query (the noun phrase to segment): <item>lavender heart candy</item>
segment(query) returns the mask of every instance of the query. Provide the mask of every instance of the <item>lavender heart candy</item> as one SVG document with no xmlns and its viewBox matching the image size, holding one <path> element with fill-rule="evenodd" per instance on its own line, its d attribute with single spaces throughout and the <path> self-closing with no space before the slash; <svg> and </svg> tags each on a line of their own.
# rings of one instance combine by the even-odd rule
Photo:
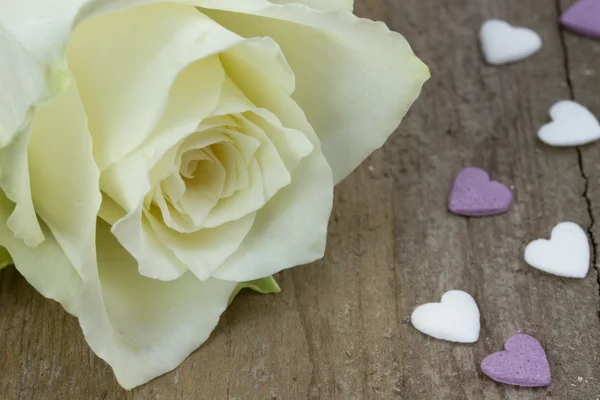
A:
<svg viewBox="0 0 600 400">
<path fill-rule="evenodd" d="M 500 214 L 509 210 L 512 202 L 512 192 L 504 185 L 495 181 L 491 181 L 488 174 L 483 170 L 479 168 L 470 167 L 462 170 L 456 178 L 450 196 L 448 209 L 455 214 L 467 216 L 490 216 Z"/>
<path fill-rule="evenodd" d="M 600 0 L 580 0 L 567 9 L 562 15 L 560 19 L 561 24 L 566 28 L 581 35 L 596 38 L 600 38 Z"/>
<path fill-rule="evenodd" d="M 544 350 L 539 342 L 531 336 L 523 334 L 520 334 L 510 337 L 505 344 L 505 351 L 495 353 L 488 356 L 481 362 L 481 369 L 485 375 L 498 382 L 513 385 L 527 387 L 544 387 L 550 385 L 551 381 L 551 376 L 550 367 Z"/>
</svg>

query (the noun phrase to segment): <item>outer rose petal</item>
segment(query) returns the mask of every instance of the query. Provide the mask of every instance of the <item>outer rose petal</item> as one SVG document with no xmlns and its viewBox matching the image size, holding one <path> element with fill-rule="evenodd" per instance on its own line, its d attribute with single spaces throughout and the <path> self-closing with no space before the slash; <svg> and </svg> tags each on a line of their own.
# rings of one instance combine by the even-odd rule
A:
<svg viewBox="0 0 600 400">
<path fill-rule="evenodd" d="M 28 166 L 28 157 L 27 153 L 30 135 L 32 118 L 29 116 L 22 131 L 16 134 L 12 141 L 5 147 L 0 149 L 0 188 L 10 200 L 16 204 L 12 214 L 7 221 L 7 225 L 17 238 L 22 239 L 28 246 L 35 246 L 45 240 L 36 216 L 31 196 L 30 181 Z"/>
<path fill-rule="evenodd" d="M 427 67 L 415 56 L 405 39 L 397 33 L 390 31 L 383 23 L 359 18 L 346 11 L 318 11 L 301 4 L 276 5 L 260 0 L 237 0 L 231 1 L 197 0 L 199 6 L 227 11 L 204 11 L 225 27 L 243 36 L 268 36 L 275 40 L 282 49 L 296 76 L 296 90 L 293 96 L 305 113 L 320 139 L 325 156 L 333 171 L 335 181 L 339 182 L 355 168 L 373 151 L 382 145 L 399 124 L 413 102 L 419 94 L 423 83 L 430 76 Z"/>
<path fill-rule="evenodd" d="M 28 151 L 29 157 L 29 166 L 32 188 L 32 195 L 37 213 L 46 224 L 77 270 L 80 271 L 86 258 L 87 243 L 94 240 L 96 217 L 101 200 L 99 185 L 99 173 L 92 154 L 92 141 L 87 125 L 87 119 L 74 81 L 67 89 L 51 102 L 38 108 L 32 126 L 32 132 Z"/>
<path fill-rule="evenodd" d="M 48 229 L 44 226 L 44 234 L 48 239 L 34 249 L 29 248 L 20 239 L 15 239 L 12 233 L 6 226 L 6 222 L 14 206 L 0 190 L 0 244 L 10 253 L 17 269 L 37 291 L 46 297 L 61 303 L 68 312 L 75 313 L 77 303 L 83 284 L 82 280 L 65 256 L 62 250 Z"/>
<path fill-rule="evenodd" d="M 130 389 L 175 368 L 193 351 L 206 340 L 218 322 L 220 314 L 225 310 L 237 283 L 212 279 L 202 282 L 189 273 L 174 281 L 163 282 L 143 277 L 138 274 L 135 260 L 124 250 L 110 233 L 109 225 L 99 220 L 97 244 L 98 252 L 98 271 L 87 269 L 81 279 L 48 229 L 44 229 L 47 240 L 34 249 L 28 248 L 5 227 L 12 205 L 0 192 L 0 244 L 9 250 L 15 261 L 16 268 L 42 295 L 60 302 L 67 311 L 78 317 L 87 341 L 95 353 L 111 365 L 120 384 L 124 387 Z"/>
<path fill-rule="evenodd" d="M 35 105 L 54 96 L 65 88 L 68 80 L 63 54 L 65 44 L 69 37 L 71 23 L 83 0 L 60 0 L 49 2 L 45 0 L 33 0 L 25 2 L 18 0 L 4 0 L 1 5 L 0 20 L 0 89 L 0 159 L 0 170 L 5 171 L 0 177 L 0 187 L 17 206 L 8 221 L 8 225 L 17 237 L 24 240 L 28 245 L 34 246 L 44 240 L 32 203 L 27 165 L 27 151 L 31 119 Z M 40 35 L 40 29 L 44 34 Z"/>
<path fill-rule="evenodd" d="M 138 274 L 136 261 L 123 249 L 111 234 L 107 224 L 99 223 L 98 236 L 99 272 L 105 307 L 112 326 L 102 326 L 101 332 L 90 332 L 87 338 L 92 347 L 99 346 L 97 353 L 102 356 L 101 350 L 106 352 L 105 360 L 112 366 L 121 385 L 129 389 L 175 368 L 207 339 L 216 326 L 220 316 L 227 306 L 230 296 L 238 283 L 210 279 L 202 282 L 189 272 L 176 280 L 167 282 L 146 278 Z M 116 340 L 109 337 L 114 331 L 121 332 L 124 336 Z M 93 318 L 92 310 L 86 310 L 87 318 Z M 90 320 L 90 326 L 95 326 L 94 322 Z"/>
</svg>

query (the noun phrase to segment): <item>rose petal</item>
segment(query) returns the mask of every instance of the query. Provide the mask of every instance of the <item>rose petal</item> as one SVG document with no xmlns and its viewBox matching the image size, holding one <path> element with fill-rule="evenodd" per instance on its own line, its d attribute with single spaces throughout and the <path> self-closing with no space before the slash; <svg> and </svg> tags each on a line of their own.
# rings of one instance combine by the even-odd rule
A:
<svg viewBox="0 0 600 400">
<path fill-rule="evenodd" d="M 45 296 L 60 302 L 66 310 L 77 316 L 87 341 L 94 352 L 111 366 L 120 384 L 129 390 L 177 367 L 186 357 L 206 340 L 218 322 L 237 283 L 211 279 L 201 282 L 189 272 L 175 281 L 163 282 L 138 275 L 135 260 L 124 250 L 110 233 L 110 227 L 104 222 L 99 222 L 97 242 L 98 268 L 96 272 L 95 261 L 85 272 L 82 281 L 49 230 L 45 229 L 47 240 L 35 249 L 31 249 L 12 237 L 12 233 L 6 227 L 6 220 L 12 204 L 0 193 L 0 244 L 6 247 L 14 258 L 16 267 L 35 288 Z"/>
<path fill-rule="evenodd" d="M 99 354 L 101 349 L 106 352 L 104 359 L 112 366 L 119 381 L 125 388 L 134 387 L 177 367 L 188 355 L 207 339 L 217 324 L 221 314 L 226 308 L 228 300 L 237 283 L 209 279 L 203 282 L 188 272 L 175 281 L 162 282 L 140 276 L 137 272 L 136 263 L 110 234 L 107 224 L 99 224 L 98 235 L 99 273 L 106 312 L 112 326 L 103 326 L 101 331 L 90 333 L 88 339 L 93 348 L 96 340 Z M 83 315 L 93 318 L 92 310 L 82 310 Z M 118 332 L 119 336 L 112 334 Z"/>
<path fill-rule="evenodd" d="M 236 191 L 232 196 L 222 199 L 216 204 L 203 222 L 203 226 L 207 228 L 212 228 L 217 227 L 225 223 L 239 219 L 258 210 L 264 205 L 266 200 L 263 188 L 263 176 L 258 162 L 254 160 L 249 167 L 249 175 L 250 183 L 246 189 Z"/>
<path fill-rule="evenodd" d="M 71 313 L 77 313 L 78 299 L 83 286 L 81 278 L 66 256 L 48 228 L 43 224 L 43 231 L 47 239 L 41 244 L 35 248 L 29 248 L 20 240 L 15 238 L 10 230 L 6 227 L 6 222 L 10 215 L 14 206 L 0 190 L 0 243 L 10 254 L 16 267 L 19 271 L 37 291 L 46 297 L 61 303 L 66 310 Z"/>
<path fill-rule="evenodd" d="M 252 229 L 240 247 L 213 275 L 218 278 L 243 281 L 261 278 L 291 267 L 311 262 L 323 256 L 329 215 L 331 211 L 333 192 L 333 184 L 330 169 L 322 153 L 316 148 L 311 155 L 303 159 L 292 174 L 292 183 L 278 192 L 258 213 Z"/>
<path fill-rule="evenodd" d="M 169 281 L 177 279 L 187 271 L 187 267 L 173 254 L 157 236 L 152 226 L 144 214 L 142 204 L 137 209 L 116 221 L 112 226 L 112 233 L 118 240 L 121 245 L 138 261 L 139 273 L 146 277 L 160 280 Z"/>
<path fill-rule="evenodd" d="M 211 229 L 201 229 L 197 232 L 186 234 L 179 233 L 164 226 L 161 220 L 149 213 L 145 213 L 161 243 L 166 247 L 191 271 L 201 280 L 208 280 L 213 273 L 230 255 L 236 251 L 250 230 L 255 218 L 255 214 L 251 214 L 239 219 Z"/>
<path fill-rule="evenodd" d="M 72 83 L 69 88 L 49 103 L 38 108 L 34 118 L 28 152 L 32 191 L 36 212 L 44 221 L 74 266 L 79 271 L 84 262 L 87 243 L 93 241 L 96 219 L 101 200 L 99 185 L 99 173 L 92 154 L 92 139 L 88 129 L 86 116 L 75 83 Z"/>
<path fill-rule="evenodd" d="M 307 157 L 302 158 L 292 173 L 291 184 L 277 192 L 273 198 L 259 211 L 252 229 L 240 247 L 213 275 L 218 278 L 245 281 L 262 278 L 284 269 L 311 262 L 323 256 L 325 245 L 328 222 L 333 200 L 333 183 L 331 170 L 320 149 L 320 143 L 302 111 L 281 86 L 262 73 L 258 59 L 264 56 L 260 51 L 252 52 L 235 51 L 246 45 L 242 45 L 229 51 L 221 57 L 224 67 L 235 82 L 250 100 L 260 108 L 268 109 L 281 120 L 282 125 L 304 133 L 311 142 L 314 149 Z M 251 42 L 254 51 L 260 46 L 268 46 L 267 42 Z"/>
<path fill-rule="evenodd" d="M 382 23 L 359 18 L 346 11 L 317 11 L 301 4 L 273 5 L 260 0 L 240 0 L 227 2 L 207 0 L 198 2 L 200 6 L 228 11 L 202 10 L 224 26 L 245 37 L 269 36 L 278 43 L 296 76 L 296 90 L 293 96 L 303 110 L 320 139 L 324 153 L 333 170 L 335 182 L 340 181 L 362 162 L 371 152 L 381 146 L 396 128 L 420 92 L 422 84 L 429 76 L 427 67 L 415 56 L 405 39 L 397 33 L 391 31 Z"/>
<path fill-rule="evenodd" d="M 268 110 L 264 109 L 257 109 L 250 113 L 246 113 L 245 118 L 257 126 L 262 129 L 276 147 L 279 155 L 289 171 L 293 171 L 296 167 L 302 158 L 306 157 L 314 150 L 314 146 L 304 133 L 298 130 L 284 127 L 276 116 Z"/>
<path fill-rule="evenodd" d="M 60 0 L 49 2 L 42 0 L 33 0 L 24 2 L 20 0 L 4 0 L 0 14 L 0 86 L 0 156 L 0 186 L 9 199 L 17 204 L 7 223 L 17 238 L 24 240 L 27 245 L 36 246 L 44 240 L 32 203 L 27 163 L 27 150 L 33 114 L 37 105 L 47 101 L 61 92 L 68 86 L 69 75 L 64 57 L 64 49 L 69 38 L 74 18 L 84 0 Z"/>
<path fill-rule="evenodd" d="M 8 228 L 12 231 L 16 238 L 23 240 L 29 246 L 34 247 L 41 243 L 44 239 L 34 208 L 30 186 L 31 186 L 28 165 L 28 148 L 31 131 L 31 123 L 33 122 L 28 120 L 22 132 L 16 135 L 12 141 L 6 147 L 0 148 L 0 187 L 9 199 L 16 204 L 12 214 L 7 221 Z"/>
<path fill-rule="evenodd" d="M 168 3 L 163 3 L 134 8 L 87 20 L 80 24 L 74 32 L 67 53 L 69 65 L 78 84 L 88 117 L 94 141 L 94 153 L 101 171 L 135 149 L 155 130 L 160 130 L 159 123 L 169 101 L 169 90 L 179 73 L 193 62 L 217 53 L 221 47 L 227 48 L 241 39 L 220 27 L 193 7 Z M 212 99 L 212 92 L 203 92 L 193 100 L 204 104 Z M 203 81 L 218 79 L 218 75 L 208 75 Z"/>
<path fill-rule="evenodd" d="M 291 176 L 280 156 L 278 150 L 270 139 L 262 129 L 257 125 L 250 121 L 243 114 L 238 117 L 241 131 L 247 135 L 256 139 L 261 143 L 256 154 L 256 159 L 261 169 L 263 179 L 262 182 L 265 193 L 265 201 L 267 201 L 280 189 L 290 184 L 291 180 Z"/>
<path fill-rule="evenodd" d="M 218 105 L 215 110 L 211 113 L 211 117 L 224 116 L 241 113 L 256 108 L 256 107 L 243 93 L 232 80 L 229 76 L 226 76 L 221 92 L 221 94 Z"/>
<path fill-rule="evenodd" d="M 219 61 L 217 57 L 209 57 L 193 63 L 178 76 L 171 91 L 170 100 L 163 119 L 145 143 L 132 153 L 102 172 L 101 181 L 102 190 L 128 211 L 135 209 L 140 201 L 151 189 L 148 173 L 167 151 L 196 129 L 200 121 L 216 107 L 224 74 Z M 179 166 L 173 164 L 173 173 L 178 171 Z"/>
</svg>

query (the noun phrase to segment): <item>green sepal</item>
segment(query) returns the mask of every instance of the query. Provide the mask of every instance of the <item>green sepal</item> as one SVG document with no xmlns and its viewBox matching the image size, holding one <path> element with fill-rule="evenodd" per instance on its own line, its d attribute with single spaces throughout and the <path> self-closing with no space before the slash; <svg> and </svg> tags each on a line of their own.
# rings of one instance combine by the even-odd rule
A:
<svg viewBox="0 0 600 400">
<path fill-rule="evenodd" d="M 230 296 L 229 303 L 230 304 L 239 292 L 244 289 L 250 289 L 257 292 L 264 294 L 275 293 L 279 293 L 281 289 L 277 282 L 272 276 L 252 281 L 243 282 L 238 285 Z"/>
<path fill-rule="evenodd" d="M 13 261 L 9 253 L 5 248 L 0 246 L 0 270 L 8 266 L 13 265 Z"/>
</svg>

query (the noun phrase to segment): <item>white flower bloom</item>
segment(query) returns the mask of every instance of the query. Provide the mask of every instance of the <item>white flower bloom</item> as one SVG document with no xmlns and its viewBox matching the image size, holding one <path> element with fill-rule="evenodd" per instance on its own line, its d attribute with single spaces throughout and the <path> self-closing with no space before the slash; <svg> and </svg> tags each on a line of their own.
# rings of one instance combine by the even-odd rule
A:
<svg viewBox="0 0 600 400">
<path fill-rule="evenodd" d="M 130 389 L 172 369 L 208 338 L 238 283 L 263 278 L 281 270 L 314 261 L 323 255 L 334 184 L 344 178 L 394 131 L 418 94 L 429 73 L 400 35 L 389 31 L 383 24 L 354 17 L 351 0 L 184 0 L 169 2 L 146 0 L 0 0 L 0 237 L 0 245 L 7 249 L 18 270 L 45 296 L 60 302 L 66 310 L 78 317 L 85 337 L 95 353 L 111 365 L 121 385 Z M 0 269 L 8 256 L 0 252 Z"/>
</svg>

